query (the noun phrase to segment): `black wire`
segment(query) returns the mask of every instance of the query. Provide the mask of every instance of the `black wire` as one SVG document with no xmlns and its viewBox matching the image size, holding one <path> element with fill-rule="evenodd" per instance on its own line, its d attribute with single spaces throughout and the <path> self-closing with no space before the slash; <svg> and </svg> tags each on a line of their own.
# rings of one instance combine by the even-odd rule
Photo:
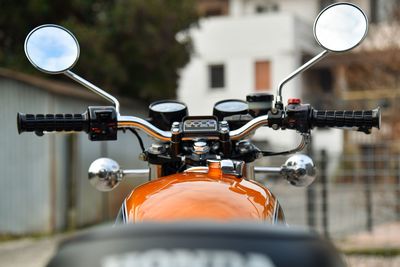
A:
<svg viewBox="0 0 400 267">
<path fill-rule="evenodd" d="M 293 154 L 303 149 L 308 144 L 307 140 L 306 135 L 302 135 L 302 140 L 298 147 L 290 150 L 280 152 L 262 151 L 261 152 L 263 156 L 273 156 L 284 155 Z"/>
<path fill-rule="evenodd" d="M 145 152 L 144 144 L 142 139 L 138 133 L 137 132 L 137 131 L 131 128 L 128 128 L 128 130 L 129 130 L 137 137 L 138 141 L 143 153 Z"/>
<path fill-rule="evenodd" d="M 279 152 L 261 151 L 261 152 L 263 156 L 271 156 L 286 155 L 295 153 L 291 150 L 287 151 Z"/>
</svg>

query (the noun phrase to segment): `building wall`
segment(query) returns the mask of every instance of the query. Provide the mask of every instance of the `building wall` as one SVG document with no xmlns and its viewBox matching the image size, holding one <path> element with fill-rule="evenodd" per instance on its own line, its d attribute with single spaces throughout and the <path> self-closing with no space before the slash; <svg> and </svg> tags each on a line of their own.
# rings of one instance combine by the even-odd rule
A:
<svg viewBox="0 0 400 267">
<path fill-rule="evenodd" d="M 107 156 L 113 158 L 126 168 L 147 167 L 136 159 L 140 150 L 138 144 L 133 135 L 125 136 L 121 133 L 118 141 L 108 142 L 90 142 L 85 133 L 74 134 L 76 153 L 68 157 L 71 135 L 63 133 L 53 134 L 47 134 L 40 138 L 32 133 L 17 134 L 16 112 L 31 113 L 82 113 L 90 105 L 104 105 L 104 102 L 75 98 L 54 94 L 40 88 L 8 78 L 0 77 L 0 120 L 2 124 L 0 131 L 0 166 L 1 170 L 0 183 L 0 233 L 8 233 L 17 234 L 47 232 L 64 229 L 68 220 L 68 189 L 71 180 L 75 181 L 73 188 L 75 195 L 75 216 L 76 226 L 92 224 L 114 216 L 118 208 L 107 210 L 108 204 L 104 202 L 105 197 L 108 202 L 113 198 L 119 198 L 119 204 L 125 195 L 117 195 L 128 187 L 133 188 L 129 182 L 125 182 L 115 193 L 114 197 L 106 196 L 91 187 L 87 179 L 87 170 L 91 162 L 101 156 Z M 127 114 L 142 116 L 145 107 L 137 105 L 124 109 Z"/>
<path fill-rule="evenodd" d="M 178 98 L 187 104 L 191 115 L 211 115 L 213 104 L 220 100 L 234 98 L 244 100 L 246 95 L 255 91 L 255 62 L 261 60 L 270 61 L 272 86 L 269 88 L 271 93 L 275 94 L 279 83 L 303 63 L 302 59 L 304 55 L 312 56 L 322 51 L 317 45 L 313 37 L 312 24 L 320 9 L 321 1 L 313 0 L 248 1 L 240 0 L 230 0 L 229 16 L 205 18 L 201 20 L 198 28 L 192 29 L 191 34 L 194 44 L 194 52 L 189 63 L 182 71 L 178 91 Z M 260 128 L 252 139 L 267 142 L 269 147 L 275 150 L 285 150 L 297 146 L 300 140 L 299 135 L 292 131 L 276 131 L 266 128 Z M 313 135 L 313 146 L 314 150 L 327 149 L 329 154 L 340 153 L 343 149 L 343 132 L 339 130 L 314 130 Z M 225 87 L 221 89 L 210 89 L 208 68 L 209 64 L 225 64 Z M 286 84 L 283 90 L 284 102 L 289 98 L 304 96 L 307 88 L 300 75 Z M 262 5 L 272 6 L 274 4 L 278 5 L 276 10 L 270 9 L 262 13 L 256 13 L 257 6 Z M 368 12 L 369 2 L 365 0 L 352 1 L 359 5 Z M 302 100 L 307 104 L 307 99 Z"/>
<path fill-rule="evenodd" d="M 18 136 L 15 117 L 18 110 L 38 110 L 39 106 L 42 112 L 49 112 L 48 104 L 50 100 L 49 96 L 44 94 L 38 90 L 30 90 L 24 85 L 8 80 L 0 79 L 1 94 L 0 101 L 0 120 L 2 125 L 1 130 L 0 147 L 1 151 L 0 156 L 0 162 L 2 170 L 0 180 L 1 199 L 0 204 L 0 230 L 7 232 L 23 232 L 26 228 L 35 231 L 41 231 L 49 229 L 50 205 L 50 201 L 48 192 L 49 188 L 49 184 L 50 168 L 49 164 L 50 160 L 50 139 L 40 138 L 36 138 L 32 135 L 28 135 Z"/>
<path fill-rule="evenodd" d="M 195 52 L 190 62 L 182 72 L 178 92 L 179 99 L 187 104 L 191 115 L 204 115 L 211 114 L 213 106 L 217 101 L 229 98 L 245 99 L 246 95 L 255 91 L 255 62 L 261 60 L 271 61 L 271 72 L 272 82 L 271 93 L 275 93 L 279 82 L 300 65 L 303 51 L 316 50 L 312 45 L 312 36 L 311 25 L 305 24 L 292 15 L 284 13 L 276 13 L 266 15 L 250 16 L 244 16 L 236 18 L 228 17 L 216 17 L 201 20 L 199 28 L 192 31 Z M 208 68 L 209 64 L 224 64 L 226 83 L 224 88 L 213 89 L 209 88 L 208 77 Z M 301 76 L 286 85 L 283 92 L 284 98 L 295 97 L 301 97 Z M 297 140 L 292 136 L 296 133 L 287 133 L 288 137 L 281 141 L 285 147 L 297 144 Z M 277 136 L 278 133 L 262 129 L 258 136 Z M 299 31 L 306 33 L 302 36 L 295 33 Z M 309 28 L 308 34 L 304 29 Z"/>
</svg>

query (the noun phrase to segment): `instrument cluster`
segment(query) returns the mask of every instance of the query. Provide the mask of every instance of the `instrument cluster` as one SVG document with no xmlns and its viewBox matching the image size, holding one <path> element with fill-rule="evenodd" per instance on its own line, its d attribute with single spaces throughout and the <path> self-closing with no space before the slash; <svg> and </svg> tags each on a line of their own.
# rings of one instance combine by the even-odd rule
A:
<svg viewBox="0 0 400 267">
<path fill-rule="evenodd" d="M 213 106 L 213 114 L 214 118 L 211 118 L 212 122 L 215 118 L 218 121 L 228 120 L 231 129 L 238 128 L 242 124 L 255 117 L 267 114 L 272 107 L 273 95 L 269 93 L 261 92 L 247 95 L 246 100 L 231 99 L 219 101 Z M 165 100 L 154 102 L 149 106 L 149 120 L 152 124 L 161 129 L 166 131 L 170 130 L 173 122 L 183 122 L 184 118 L 188 116 L 188 110 L 186 105 L 181 102 L 173 100 Z M 196 121 L 188 128 L 199 128 L 206 129 L 208 125 L 204 124 L 203 121 L 198 122 Z"/>
</svg>

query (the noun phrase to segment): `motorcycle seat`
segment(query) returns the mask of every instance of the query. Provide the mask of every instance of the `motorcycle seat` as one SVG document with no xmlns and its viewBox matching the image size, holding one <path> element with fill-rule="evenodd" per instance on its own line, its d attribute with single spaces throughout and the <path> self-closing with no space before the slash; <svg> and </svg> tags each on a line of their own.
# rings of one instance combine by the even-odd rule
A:
<svg viewBox="0 0 400 267">
<path fill-rule="evenodd" d="M 224 267 L 293 267 L 316 267 L 345 266 L 340 256 L 331 243 L 323 239 L 313 232 L 281 226 L 277 226 L 260 223 L 240 222 L 231 223 L 197 222 L 153 223 L 144 223 L 129 225 L 101 226 L 78 235 L 61 243 L 58 251 L 47 266 L 91 266 L 114 267 L 119 266 L 156 267 L 215 267 L 219 266 Z"/>
</svg>

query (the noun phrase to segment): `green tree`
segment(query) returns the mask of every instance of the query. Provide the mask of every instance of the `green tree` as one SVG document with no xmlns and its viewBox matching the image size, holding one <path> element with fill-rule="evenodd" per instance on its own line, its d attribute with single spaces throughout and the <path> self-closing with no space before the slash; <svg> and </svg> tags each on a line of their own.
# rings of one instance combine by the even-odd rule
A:
<svg viewBox="0 0 400 267">
<path fill-rule="evenodd" d="M 55 23 L 66 27 L 72 31 L 80 42 L 81 50 L 81 57 L 74 69 L 77 73 L 100 86 L 108 91 L 136 98 L 150 100 L 175 97 L 175 90 L 177 86 L 178 70 L 188 62 L 190 54 L 190 39 L 186 43 L 178 42 L 175 37 L 178 32 L 188 28 L 197 21 L 197 15 L 194 0 L 73 0 L 69 1 L 49 0 L 24 0 L 14 1 L 0 0 L 0 66 L 32 73 L 34 72 L 24 55 L 23 48 L 24 39 L 31 29 L 41 24 L 48 23 Z"/>
</svg>

